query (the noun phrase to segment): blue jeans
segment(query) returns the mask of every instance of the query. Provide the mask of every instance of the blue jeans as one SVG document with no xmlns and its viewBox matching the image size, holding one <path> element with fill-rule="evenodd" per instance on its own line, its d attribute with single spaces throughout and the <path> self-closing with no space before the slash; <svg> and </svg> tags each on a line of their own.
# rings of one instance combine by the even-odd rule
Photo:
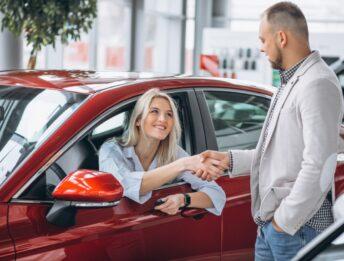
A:
<svg viewBox="0 0 344 261">
<path fill-rule="evenodd" d="M 271 222 L 263 226 L 258 228 L 258 233 L 255 246 L 255 261 L 265 261 L 274 260 L 278 261 L 291 260 L 297 253 L 297 252 L 319 234 L 316 230 L 306 225 L 302 227 L 292 236 L 286 233 L 282 232 L 277 232 L 273 226 Z"/>
</svg>

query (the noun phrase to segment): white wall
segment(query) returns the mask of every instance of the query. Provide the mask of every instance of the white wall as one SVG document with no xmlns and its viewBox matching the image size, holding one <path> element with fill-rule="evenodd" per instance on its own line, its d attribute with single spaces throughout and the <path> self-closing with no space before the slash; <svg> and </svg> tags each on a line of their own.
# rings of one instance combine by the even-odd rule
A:
<svg viewBox="0 0 344 261">
<path fill-rule="evenodd" d="M 0 30 L 0 70 L 18 69 L 22 69 L 23 68 L 22 63 L 22 38 L 20 37 L 16 37 L 11 33 L 9 31 L 5 29 L 2 33 Z M 0 20 L 2 19 L 2 15 L 0 13 Z M 1 22 L 0 25 L 1 27 Z"/>
</svg>

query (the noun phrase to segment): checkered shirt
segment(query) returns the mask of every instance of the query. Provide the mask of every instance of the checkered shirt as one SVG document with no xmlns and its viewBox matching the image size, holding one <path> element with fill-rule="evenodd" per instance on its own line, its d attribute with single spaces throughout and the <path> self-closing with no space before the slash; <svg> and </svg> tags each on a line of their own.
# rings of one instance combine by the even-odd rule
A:
<svg viewBox="0 0 344 261">
<path fill-rule="evenodd" d="M 333 222 L 332 207 L 331 193 L 330 191 L 320 208 L 306 224 L 307 225 L 313 228 L 317 231 L 320 232 L 327 228 Z M 272 103 L 270 112 L 267 118 L 267 122 L 263 138 L 262 153 L 263 154 L 265 150 L 266 142 L 267 137 L 269 133 L 269 126 L 272 118 L 278 116 L 274 114 L 274 110 L 288 82 L 307 57 L 301 61 L 291 68 L 287 70 L 282 70 L 278 73 L 280 73 L 281 82 L 281 86 L 276 94 L 275 98 Z M 260 219 L 259 213 L 254 219 L 257 225 L 264 226 L 267 222 Z M 233 165 L 233 159 L 232 162 Z"/>
<path fill-rule="evenodd" d="M 277 93 L 276 94 L 275 98 L 272 103 L 270 112 L 268 116 L 267 122 L 263 138 L 262 152 L 262 156 L 264 154 L 267 137 L 269 133 L 269 128 L 272 118 L 277 115 L 274 114 L 274 110 L 278 101 L 282 94 L 288 82 L 293 76 L 294 74 L 301 65 L 306 58 L 304 58 L 304 59 L 291 68 L 287 70 L 280 70 L 279 72 L 281 81 L 281 85 Z"/>
</svg>

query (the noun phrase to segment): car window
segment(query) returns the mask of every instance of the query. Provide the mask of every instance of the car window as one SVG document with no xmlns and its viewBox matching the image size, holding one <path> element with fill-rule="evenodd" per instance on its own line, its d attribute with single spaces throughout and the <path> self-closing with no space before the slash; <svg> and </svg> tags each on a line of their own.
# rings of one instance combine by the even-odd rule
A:
<svg viewBox="0 0 344 261">
<path fill-rule="evenodd" d="M 54 163 L 52 166 L 41 175 L 24 191 L 20 197 L 20 199 L 31 200 L 37 200 L 44 201 L 51 200 L 53 199 L 52 194 L 55 188 L 64 177 L 65 177 L 66 173 L 61 169 L 59 165 Z"/>
<path fill-rule="evenodd" d="M 15 168 L 25 160 L 29 156 L 31 152 L 42 144 L 48 136 L 60 126 L 80 105 L 87 96 L 58 90 L 49 90 L 19 87 L 1 87 L 0 90 L 0 118 L 0 185 L 14 172 Z"/>
<path fill-rule="evenodd" d="M 219 151 L 226 151 L 229 149 L 250 149 L 255 148 L 270 104 L 270 99 L 250 94 L 232 92 L 216 91 L 206 91 L 205 94 L 206 102 L 210 113 L 214 128 Z"/>
<path fill-rule="evenodd" d="M 342 87 L 343 89 L 344 87 L 344 71 L 342 71 L 342 73 L 338 75 L 339 80 Z"/>
<path fill-rule="evenodd" d="M 343 97 L 344 95 L 344 69 L 341 70 L 337 72 L 336 73 L 341 86 Z M 343 115 L 342 123 L 344 124 L 344 117 Z"/>
<path fill-rule="evenodd" d="M 339 81 L 342 88 L 344 88 L 344 69 L 343 69 L 341 70 L 340 70 L 336 73 Z"/>
<path fill-rule="evenodd" d="M 22 193 L 19 199 L 32 200 L 38 200 L 42 201 L 47 200 L 52 200 L 52 192 L 58 184 L 66 175 L 79 169 L 99 169 L 98 162 L 98 151 L 102 144 L 107 140 L 114 137 L 118 138 L 122 136 L 122 135 L 129 125 L 130 116 L 135 104 L 135 101 L 120 108 L 103 120 L 95 127 L 90 130 L 81 140 L 77 142 L 60 157 Z M 181 125 L 184 126 L 183 130 L 188 127 L 183 123 L 185 120 L 185 116 L 183 112 L 184 108 L 180 97 L 173 97 L 177 104 L 180 115 Z M 185 150 L 185 138 L 183 132 L 180 144 Z"/>
<path fill-rule="evenodd" d="M 344 70 L 341 71 L 337 74 L 338 78 L 339 81 L 342 89 L 343 97 L 344 95 Z M 343 116 L 342 123 L 344 123 L 344 118 Z"/>
<path fill-rule="evenodd" d="M 118 114 L 117 114 L 104 122 L 97 127 L 96 127 L 92 133 L 92 136 L 100 135 L 105 133 L 114 129 L 120 129 L 120 128 L 124 129 L 126 124 L 127 124 L 127 120 L 126 116 L 128 115 L 128 111 L 125 111 Z"/>
<path fill-rule="evenodd" d="M 100 147 L 107 139 L 122 136 L 128 121 L 126 115 L 129 115 L 134 105 L 134 104 L 122 108 L 103 122 L 94 128 L 81 140 L 75 144 L 69 149 L 58 159 L 41 175 L 24 191 L 19 199 L 32 200 L 48 201 L 53 199 L 52 194 L 55 188 L 66 175 L 79 169 L 92 169 L 97 170 L 99 169 L 98 162 L 98 151 Z"/>
</svg>

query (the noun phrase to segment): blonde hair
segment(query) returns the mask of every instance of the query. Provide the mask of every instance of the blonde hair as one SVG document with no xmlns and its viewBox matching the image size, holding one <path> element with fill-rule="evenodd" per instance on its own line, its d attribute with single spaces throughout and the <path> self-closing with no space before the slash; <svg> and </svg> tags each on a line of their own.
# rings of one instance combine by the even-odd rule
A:
<svg viewBox="0 0 344 261">
<path fill-rule="evenodd" d="M 173 116 L 173 126 L 171 131 L 167 137 L 162 141 L 161 140 L 156 153 L 157 161 L 157 167 L 163 166 L 176 160 L 177 149 L 178 145 L 181 135 L 181 129 L 177 107 L 173 99 L 168 95 L 162 92 L 157 88 L 153 88 L 144 93 L 138 100 L 133 110 L 129 123 L 128 129 L 121 139 L 120 144 L 125 147 L 137 145 L 139 138 L 139 127 L 136 123 L 140 121 L 140 126 L 143 126 L 143 123 L 148 114 L 150 105 L 154 98 L 161 98 L 166 99 L 169 103 L 172 110 Z M 143 128 L 140 128 L 144 135 L 146 135 Z"/>
</svg>

